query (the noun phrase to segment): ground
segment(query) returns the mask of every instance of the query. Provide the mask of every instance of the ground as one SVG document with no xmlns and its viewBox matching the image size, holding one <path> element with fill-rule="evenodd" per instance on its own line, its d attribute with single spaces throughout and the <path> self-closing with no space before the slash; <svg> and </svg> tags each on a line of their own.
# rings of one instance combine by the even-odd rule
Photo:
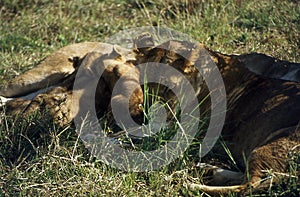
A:
<svg viewBox="0 0 300 197">
<path fill-rule="evenodd" d="M 45 0 L 28 2 L 20 0 L 2 0 L 0 4 L 0 52 L 1 56 L 0 71 L 0 84 L 20 73 L 33 67 L 43 58 L 61 47 L 75 42 L 90 41 L 101 41 L 123 29 L 139 26 L 154 25 L 165 26 L 187 34 L 217 51 L 229 54 L 234 53 L 262 52 L 281 59 L 300 62 L 300 3 L 295 0 L 278 1 L 256 0 L 248 1 L 238 0 L 198 1 L 187 1 L 183 0 L 171 1 L 155 0 L 143 1 L 136 0 L 83 1 L 51 1 Z M 0 180 L 1 194 L 5 196 L 19 195 L 23 196 L 28 195 L 52 196 L 57 195 L 86 195 L 141 196 L 158 195 L 173 196 L 198 195 L 202 193 L 190 192 L 183 186 L 185 181 L 195 178 L 201 178 L 201 170 L 192 170 L 198 158 L 188 153 L 164 168 L 154 172 L 136 173 L 118 171 L 91 156 L 71 128 L 59 128 L 52 125 L 36 121 L 34 117 L 18 122 L 2 117 L 0 121 Z M 300 185 L 291 179 L 290 183 L 277 186 L 263 194 L 281 196 L 292 195 L 296 196 Z"/>
</svg>

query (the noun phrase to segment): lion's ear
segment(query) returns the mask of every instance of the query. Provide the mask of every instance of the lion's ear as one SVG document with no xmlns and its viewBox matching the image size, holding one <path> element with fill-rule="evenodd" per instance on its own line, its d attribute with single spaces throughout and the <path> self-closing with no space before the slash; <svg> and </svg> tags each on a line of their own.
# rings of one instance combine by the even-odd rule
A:
<svg viewBox="0 0 300 197">
<path fill-rule="evenodd" d="M 185 59 L 182 70 L 186 73 L 188 73 L 192 71 L 194 69 L 196 61 L 198 61 L 200 55 L 202 50 L 205 50 L 204 45 L 200 44 L 198 44 L 194 46 L 189 52 L 189 54 L 187 58 Z"/>
<path fill-rule="evenodd" d="M 122 59 L 123 55 L 122 57 L 122 52 L 118 45 L 113 45 L 113 49 L 111 53 L 109 54 L 112 58 L 117 59 Z"/>
<path fill-rule="evenodd" d="M 134 51 L 138 53 L 142 53 L 142 54 L 146 55 L 151 48 L 154 47 L 154 40 L 151 34 L 147 32 L 146 32 L 137 36 L 134 40 Z"/>
<path fill-rule="evenodd" d="M 86 54 L 84 57 L 74 56 L 75 57 L 70 56 L 68 59 L 68 61 L 72 63 L 74 68 L 77 69 L 78 69 L 81 64 L 83 60 L 86 56 Z"/>
</svg>

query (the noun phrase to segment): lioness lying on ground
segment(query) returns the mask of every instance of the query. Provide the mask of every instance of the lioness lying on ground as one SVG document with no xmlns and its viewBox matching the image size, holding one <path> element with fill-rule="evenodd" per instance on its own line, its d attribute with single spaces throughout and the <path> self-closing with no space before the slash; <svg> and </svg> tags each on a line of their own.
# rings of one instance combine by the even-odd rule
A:
<svg viewBox="0 0 300 197">
<path fill-rule="evenodd" d="M 201 52 L 208 51 L 221 73 L 224 83 L 226 91 L 228 111 L 226 113 L 226 119 L 222 134 L 228 148 L 238 165 L 243 169 L 249 168 L 243 177 L 240 173 L 235 173 L 215 169 L 214 177 L 212 177 L 212 183 L 218 185 L 223 185 L 241 182 L 240 185 L 230 186 L 210 186 L 195 184 L 189 184 L 190 189 L 199 189 L 209 193 L 218 193 L 239 192 L 251 187 L 257 187 L 268 170 L 279 173 L 286 172 L 289 160 L 295 152 L 299 154 L 300 146 L 300 83 L 296 81 L 296 77 L 292 77 L 292 81 L 287 81 L 258 75 L 250 71 L 242 61 L 250 61 L 252 67 L 260 65 L 253 65 L 253 59 L 261 59 L 264 63 L 262 55 L 254 54 L 254 57 L 242 55 L 244 56 L 225 55 L 211 50 L 202 45 L 198 45 L 177 41 L 170 41 L 158 46 L 142 50 L 138 50 L 141 62 L 146 62 L 155 58 L 155 61 L 162 62 L 167 60 L 169 65 L 178 69 L 190 76 L 196 76 L 194 66 L 198 64 L 201 66 Z M 207 94 L 207 88 L 205 83 L 201 83 L 200 92 L 198 98 L 203 99 Z M 183 57 L 176 55 L 176 52 L 186 49 L 190 51 L 188 62 Z M 204 112 L 208 110 L 204 108 L 210 108 L 210 101 L 206 100 L 200 107 Z M 299 65 L 291 64 L 295 75 L 299 71 Z M 261 73 L 267 73 L 266 64 L 264 68 L 260 69 Z M 285 63 L 279 61 L 270 61 L 276 64 L 283 65 Z M 227 155 L 224 150 L 218 150 L 219 153 L 223 151 L 223 156 Z M 151 39 L 151 37 L 145 35 L 144 39 Z M 281 75 L 287 77 L 287 72 Z M 268 61 L 270 57 L 265 56 Z M 272 63 L 270 67 L 274 70 Z M 284 73 L 279 68 L 279 72 Z M 190 80 L 192 84 L 195 81 Z M 285 65 L 289 65 L 286 61 Z M 247 172 L 249 176 L 247 180 Z"/>
<path fill-rule="evenodd" d="M 212 178 L 214 184 L 223 185 L 230 183 L 238 184 L 233 186 L 210 186 L 195 184 L 189 184 L 189 189 L 198 189 L 211 193 L 241 192 L 250 187 L 256 187 L 260 184 L 266 170 L 270 170 L 281 173 L 286 172 L 289 158 L 295 153 L 299 153 L 300 135 L 299 123 L 300 119 L 300 84 L 297 80 L 289 81 L 258 75 L 248 70 L 246 63 L 252 56 L 225 55 L 211 50 L 202 45 L 179 41 L 169 41 L 155 47 L 151 36 L 144 34 L 136 39 L 134 52 L 122 48 L 102 43 L 84 43 L 72 45 L 68 48 L 62 49 L 55 54 L 63 54 L 59 64 L 51 63 L 55 53 L 35 69 L 28 71 L 23 75 L 19 76 L 0 91 L 0 96 L 11 97 L 24 97 L 8 101 L 4 107 L 7 114 L 30 113 L 37 110 L 48 110 L 56 122 L 63 126 L 70 123 L 75 116 L 80 113 L 79 103 L 72 103 L 71 97 L 87 94 L 96 95 L 95 107 L 100 116 L 110 108 L 110 102 L 116 102 L 121 109 L 127 107 L 126 100 L 129 96 L 129 111 L 136 122 L 141 122 L 143 114 L 140 106 L 143 102 L 143 92 L 139 85 L 139 71 L 134 65 L 150 62 L 166 63 L 183 73 L 195 89 L 199 99 L 204 101 L 201 106 L 203 111 L 209 113 L 211 103 L 209 99 L 204 100 L 210 93 L 195 66 L 201 62 L 201 52 L 207 51 L 219 69 L 225 85 L 228 108 L 225 125 L 222 131 L 222 135 L 232 155 L 239 166 L 245 170 L 245 176 L 241 176 L 240 173 L 230 173 L 226 171 L 217 171 Z M 86 78 L 81 79 L 83 83 L 94 83 L 93 78 L 103 71 L 103 75 L 98 82 L 96 94 L 84 89 L 73 89 L 74 79 L 79 66 L 84 68 Z M 116 82 L 121 76 L 125 76 L 122 87 L 132 86 L 136 88 L 132 95 L 125 94 L 111 96 L 112 90 Z M 173 97 L 173 93 L 163 90 L 160 96 Z M 44 88 L 48 88 L 41 93 L 30 95 L 27 94 Z M 56 73 L 51 75 L 52 69 L 57 66 L 61 69 Z M 186 58 L 179 55 L 179 51 L 187 54 Z M 228 154 L 220 150 L 225 158 Z M 38 80 L 32 81 L 34 75 Z M 128 70 L 131 70 L 130 75 L 126 74 Z M 60 67 L 66 67 L 66 72 Z M 298 73 L 297 66 L 294 73 Z M 44 72 L 40 74 L 39 68 Z M 246 174 L 250 174 L 248 180 Z"/>
</svg>

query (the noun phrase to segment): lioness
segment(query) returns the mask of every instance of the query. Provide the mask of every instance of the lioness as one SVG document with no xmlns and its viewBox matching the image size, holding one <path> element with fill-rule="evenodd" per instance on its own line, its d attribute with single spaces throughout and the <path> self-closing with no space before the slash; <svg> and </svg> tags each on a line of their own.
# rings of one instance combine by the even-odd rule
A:
<svg viewBox="0 0 300 197">
<path fill-rule="evenodd" d="M 224 81 L 228 106 L 225 125 L 222 131 L 223 138 L 227 143 L 228 148 L 239 166 L 246 170 L 243 184 L 239 173 L 216 173 L 213 179 L 220 185 L 224 185 L 228 182 L 238 183 L 238 185 L 230 186 L 208 186 L 196 184 L 189 184 L 190 189 L 200 189 L 207 192 L 214 193 L 240 192 L 249 187 L 257 187 L 264 175 L 264 170 L 272 170 L 278 172 L 285 172 L 290 154 L 299 152 L 300 136 L 299 122 L 300 108 L 300 83 L 262 76 L 251 72 L 245 64 L 249 58 L 244 56 L 232 55 L 226 55 L 213 51 L 202 45 L 184 41 L 169 41 L 155 47 L 152 37 L 148 33 L 136 38 L 134 51 L 130 51 L 110 45 L 100 44 L 101 47 L 96 50 L 94 45 L 84 44 L 74 45 L 73 47 L 87 46 L 86 50 L 78 55 L 66 54 L 62 61 L 67 62 L 70 72 L 54 80 L 44 76 L 50 76 L 51 65 L 45 67 L 48 71 L 43 74 L 40 81 L 32 89 L 28 83 L 19 83 L 17 79 L 21 81 L 32 75 L 40 76 L 39 72 L 28 71 L 25 75 L 19 77 L 0 91 L 0 96 L 16 96 L 25 95 L 29 92 L 53 85 L 42 94 L 35 95 L 28 100 L 25 98 L 15 99 L 6 103 L 6 112 L 19 113 L 23 111 L 32 111 L 42 106 L 49 109 L 55 120 L 62 125 L 68 124 L 81 110 L 76 108 L 77 104 L 71 103 L 69 98 L 75 95 L 79 97 L 83 94 L 90 94 L 89 90 L 83 89 L 72 90 L 77 67 L 83 67 L 87 77 L 82 79 L 82 83 L 89 83 L 89 79 L 95 77 L 100 73 L 97 69 L 102 68 L 104 72 L 103 76 L 98 83 L 96 94 L 96 107 L 100 114 L 109 108 L 111 100 L 119 104 L 120 108 L 124 108 L 126 97 L 130 97 L 129 106 L 131 114 L 138 123 L 142 116 L 142 112 L 139 107 L 143 102 L 143 94 L 142 89 L 138 88 L 139 80 L 139 70 L 133 66 L 149 62 L 166 63 L 180 71 L 192 84 L 199 99 L 204 101 L 202 107 L 203 111 L 209 113 L 211 104 L 209 99 L 204 100 L 210 92 L 209 92 L 196 67 L 201 61 L 201 51 L 207 51 L 219 69 Z M 125 76 L 122 87 L 133 86 L 138 89 L 131 95 L 116 95 L 111 99 L 111 93 L 115 83 L 121 76 Z M 168 91 L 160 89 L 161 96 L 165 96 L 167 101 L 175 96 Z M 246 169 L 244 158 L 247 158 L 248 172 Z M 128 76 L 126 70 L 135 70 Z M 47 83 L 43 83 L 43 77 L 47 79 Z M 185 58 L 178 54 L 185 54 Z M 22 85 L 26 91 L 22 92 Z M 249 172 L 249 179 L 245 178 Z M 206 74 L 211 74 L 208 69 Z M 156 89 L 155 85 L 150 88 Z M 228 155 L 224 152 L 224 156 Z"/>
<path fill-rule="evenodd" d="M 226 119 L 222 134 L 223 138 L 227 144 L 228 148 L 236 162 L 241 168 L 245 170 L 245 175 L 241 176 L 240 174 L 222 170 L 215 170 L 215 175 L 212 177 L 213 183 L 222 186 L 209 186 L 197 184 L 189 184 L 189 189 L 199 189 L 209 193 L 217 193 L 240 192 L 250 187 L 257 187 L 264 176 L 266 171 L 271 170 L 278 173 L 287 172 L 288 163 L 293 154 L 299 153 L 300 147 L 300 85 L 295 74 L 299 73 L 299 64 L 270 60 L 270 57 L 258 54 L 237 56 L 238 55 L 227 55 L 216 52 L 209 49 L 203 45 L 179 41 L 170 41 L 157 46 L 141 44 L 142 48 L 137 47 L 138 60 L 142 62 L 152 61 L 161 62 L 168 62 L 168 64 L 176 68 L 188 76 L 190 81 L 195 87 L 200 86 L 200 90 L 198 98 L 204 99 L 208 92 L 207 87 L 205 83 L 195 84 L 198 80 L 193 80 L 194 76 L 198 77 L 195 65 L 201 66 L 202 59 L 201 52 L 207 51 L 217 66 L 222 76 L 226 91 L 228 109 L 226 113 Z M 268 68 L 266 62 L 272 62 L 271 66 L 274 74 L 270 73 L 269 77 L 256 74 L 248 69 L 256 70 L 262 74 L 267 75 Z M 199 107 L 204 111 L 209 111 L 211 102 L 207 100 Z M 150 35 L 145 35 L 141 37 L 140 42 L 145 43 L 152 43 Z M 288 65 L 289 63 L 293 73 L 283 72 L 279 66 Z M 176 52 L 186 50 L 188 54 L 188 60 L 182 57 Z M 278 77 L 283 79 L 276 79 L 276 74 L 273 68 L 277 61 L 279 71 Z M 223 186 L 229 183 L 237 183 L 241 181 L 238 185 L 230 186 Z M 260 59 L 264 67 L 259 69 L 260 62 L 254 62 Z M 223 152 L 224 157 L 227 153 L 218 149 L 218 153 Z M 244 63 L 250 62 L 249 69 Z M 288 78 L 290 77 L 292 81 L 282 80 Z M 246 165 L 248 168 L 246 172 Z"/>
</svg>

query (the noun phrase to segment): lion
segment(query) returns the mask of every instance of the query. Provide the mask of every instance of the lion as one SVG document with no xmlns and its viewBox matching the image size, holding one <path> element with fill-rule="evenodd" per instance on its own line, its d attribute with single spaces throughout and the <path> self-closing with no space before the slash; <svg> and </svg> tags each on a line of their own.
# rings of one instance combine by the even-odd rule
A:
<svg viewBox="0 0 300 197">
<path fill-rule="evenodd" d="M 257 188 L 262 181 L 267 171 L 271 171 L 279 173 L 283 173 L 288 171 L 288 163 L 293 154 L 299 153 L 300 147 L 300 101 L 299 64 L 282 61 L 261 54 L 239 55 L 226 55 L 212 50 L 201 44 L 195 44 L 190 42 L 172 40 L 157 46 L 153 46 L 151 36 L 146 34 L 137 41 L 136 50 L 139 57 L 140 63 L 149 61 L 162 62 L 168 62 L 169 65 L 176 68 L 186 75 L 195 88 L 200 89 L 198 97 L 201 100 L 206 97 L 210 93 L 205 83 L 200 80 L 192 80 L 199 77 L 197 69 L 195 69 L 195 65 L 203 66 L 203 54 L 207 52 L 218 68 L 223 79 L 226 91 L 227 103 L 227 107 L 225 124 L 222 130 L 222 136 L 237 165 L 245 171 L 244 175 L 240 173 L 221 169 L 213 167 L 214 174 L 211 178 L 213 184 L 218 186 L 211 186 L 192 183 L 188 185 L 191 190 L 198 189 L 208 193 L 215 194 L 234 192 L 242 192 L 250 188 Z M 211 104 L 209 99 L 204 101 L 200 107 L 204 112 L 208 112 Z M 215 151 L 225 158 L 229 155 L 219 147 L 215 147 Z M 186 50 L 186 57 L 179 56 L 178 51 Z M 229 183 L 233 183 L 235 185 L 225 186 Z M 278 73 L 276 73 L 274 67 L 278 68 Z M 260 62 L 262 62 L 262 68 L 260 68 Z M 290 74 L 287 69 L 291 70 Z M 150 43 L 148 47 L 146 43 Z M 245 63 L 249 63 L 248 67 Z"/>
<path fill-rule="evenodd" d="M 121 84 L 124 87 L 136 87 L 134 94 L 130 99 L 130 112 L 137 117 L 141 112 L 140 104 L 143 103 L 143 94 L 139 82 L 139 70 L 133 65 L 132 61 L 135 60 L 132 52 L 118 46 L 105 43 L 95 42 L 84 42 L 64 47 L 49 56 L 34 68 L 8 82 L 0 91 L 2 107 L 6 114 L 12 116 L 26 116 L 38 111 L 42 113 L 45 112 L 49 113 L 55 123 L 62 127 L 69 125 L 76 116 L 80 114 L 80 105 L 84 105 L 89 106 L 94 104 L 80 99 L 83 94 L 88 95 L 93 95 L 92 91 L 96 91 L 95 98 L 90 98 L 95 104 L 97 115 L 102 116 L 108 109 L 110 104 L 109 100 L 120 104 L 126 102 L 124 97 L 129 97 L 128 92 L 124 91 L 120 94 L 111 96 L 113 88 L 117 81 L 122 77 L 123 81 Z M 73 88 L 74 82 L 80 65 L 81 73 L 78 83 L 84 84 L 85 86 Z M 95 90 L 90 90 L 86 87 L 92 86 L 95 81 L 97 82 Z M 102 77 L 100 78 L 101 73 L 98 72 L 102 72 Z"/>
<path fill-rule="evenodd" d="M 137 65 L 149 62 L 160 63 L 165 63 L 178 70 L 192 85 L 198 98 L 202 102 L 201 107 L 205 116 L 209 117 L 211 105 L 210 99 L 206 99 L 211 93 L 203 79 L 202 75 L 210 75 L 211 69 L 203 68 L 202 73 L 196 68 L 203 65 L 203 53 L 207 53 L 217 66 L 223 79 L 226 91 L 227 105 L 225 124 L 222 130 L 222 136 L 238 166 L 244 170 L 244 174 L 214 168 L 212 183 L 218 186 L 189 183 L 188 187 L 192 190 L 198 189 L 208 193 L 214 193 L 243 192 L 251 187 L 255 188 L 259 186 L 268 169 L 280 173 L 286 172 L 289 158 L 293 153 L 299 153 L 300 135 L 299 123 L 300 107 L 300 84 L 298 76 L 299 70 L 295 63 L 284 62 L 293 72 L 284 72 L 278 75 L 269 72 L 268 63 L 264 63 L 262 69 L 256 64 L 271 57 L 256 54 L 252 55 L 227 55 L 212 50 L 201 44 L 196 44 L 186 41 L 171 40 L 155 46 L 152 36 L 146 33 L 139 36 L 134 40 L 134 50 L 128 50 L 118 46 L 101 43 L 80 43 L 65 47 L 51 55 L 35 68 L 26 72 L 14 79 L 1 89 L 0 94 L 4 102 L 2 108 L 9 114 L 26 114 L 39 110 L 48 110 L 55 122 L 62 126 L 69 124 L 77 116 L 82 116 L 80 107 L 83 102 L 86 107 L 94 104 L 80 98 L 84 95 L 91 95 L 91 99 L 95 99 L 95 108 L 99 117 L 108 111 L 109 122 L 113 122 L 110 111 L 113 103 L 123 112 L 129 109 L 130 114 L 136 122 L 141 124 L 143 119 L 143 110 L 144 94 L 140 81 L 140 72 Z M 150 88 L 157 92 L 166 101 L 171 101 L 170 105 L 173 111 L 178 98 L 167 88 L 160 88 L 155 84 L 149 84 Z M 114 87 L 119 79 L 121 79 L 121 87 L 125 90 L 119 94 L 111 95 Z M 173 75 L 169 80 L 180 85 L 182 79 Z M 218 151 L 223 158 L 229 156 L 219 147 L 215 147 L 213 151 Z M 96 82 L 96 91 L 85 88 L 94 85 Z M 282 65 L 280 61 L 273 61 L 273 66 Z M 84 73 L 81 78 L 76 77 L 79 71 Z M 76 80 L 80 86 L 74 89 L 74 84 Z M 234 184 L 227 187 L 229 182 Z M 4 97 L 16 97 L 11 99 Z"/>
</svg>

